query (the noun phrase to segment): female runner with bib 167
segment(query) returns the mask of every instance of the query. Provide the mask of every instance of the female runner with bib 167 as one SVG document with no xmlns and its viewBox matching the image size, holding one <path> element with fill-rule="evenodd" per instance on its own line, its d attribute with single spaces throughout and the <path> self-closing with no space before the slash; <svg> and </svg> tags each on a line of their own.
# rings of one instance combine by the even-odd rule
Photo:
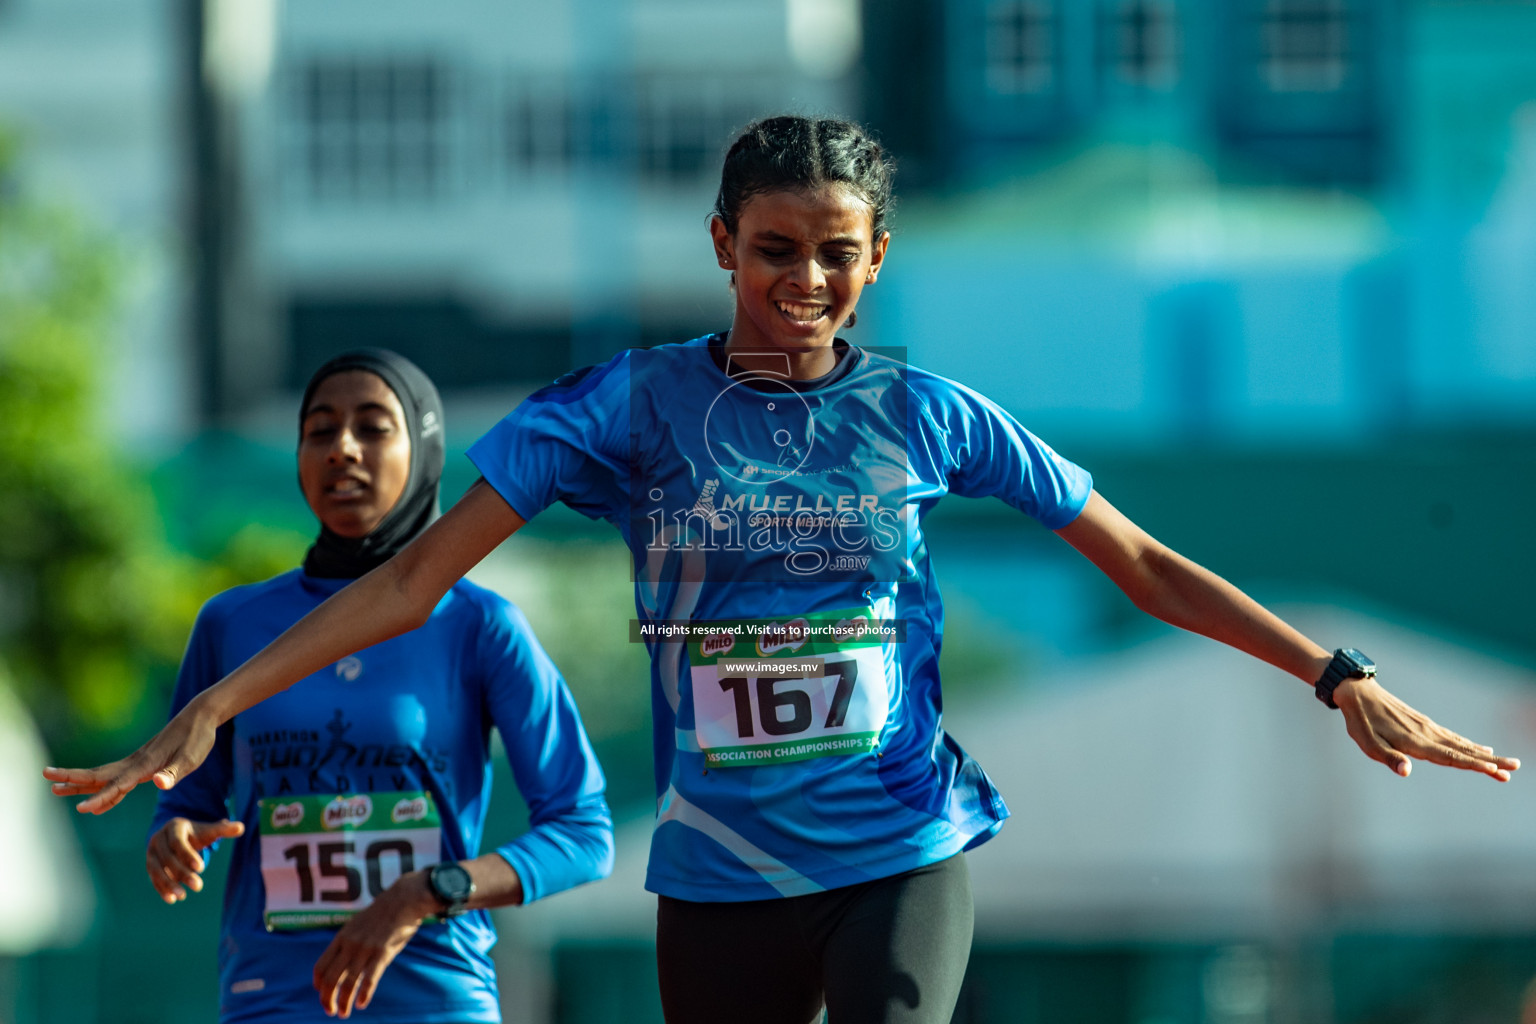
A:
<svg viewBox="0 0 1536 1024">
<path fill-rule="evenodd" d="M 778 116 L 750 126 L 728 151 L 710 230 L 719 266 L 730 272 L 736 310 L 728 332 L 618 356 L 561 378 L 520 405 L 469 451 L 484 479 L 405 551 L 334 597 L 191 704 L 133 756 L 92 770 L 48 770 L 58 794 L 93 794 L 79 809 L 101 813 L 144 780 L 169 789 L 205 758 L 219 723 L 355 650 L 418 625 L 449 586 L 524 522 L 557 500 L 616 525 L 632 552 L 638 619 L 630 627 L 651 649 L 657 803 L 647 887 L 658 894 L 658 964 L 665 1015 L 672 1024 L 811 1021 L 824 1005 L 832 1023 L 949 1021 L 970 951 L 973 906 L 962 853 L 996 833 L 1008 811 L 984 772 L 942 728 L 938 670 L 943 614 L 922 533 L 923 516 L 942 495 L 996 496 L 1060 534 L 1152 615 L 1246 651 L 1316 688 L 1366 754 L 1405 776 L 1414 757 L 1507 779 L 1519 763 L 1443 729 L 1381 688 L 1367 657 L 1349 648 L 1332 655 L 1216 576 L 1157 543 L 1093 491 L 1091 479 L 976 391 L 835 337 L 886 259 L 892 169 L 877 143 L 856 124 Z"/>
<path fill-rule="evenodd" d="M 603 778 L 567 687 L 515 606 L 467 581 L 459 581 L 436 604 L 420 629 L 339 660 L 222 726 L 203 767 L 160 795 L 146 855 L 150 881 L 169 904 L 202 889 L 203 851 L 222 838 L 234 839 L 220 941 L 220 1021 L 296 1024 L 367 1008 L 367 1018 L 387 1024 L 488 1024 L 502 1020 L 490 948 L 495 938 L 486 908 L 524 903 L 609 874 L 612 861 L 612 831 Z M 204 606 L 194 628 L 172 703 L 178 711 L 313 608 L 400 549 L 436 518 L 444 454 L 442 408 L 434 385 L 414 364 L 387 350 L 358 350 L 330 360 L 312 377 L 300 407 L 298 464 L 301 492 L 323 528 L 300 569 L 217 595 Z M 490 736 L 497 729 L 530 815 L 530 830 L 483 855 L 478 852 L 490 795 Z"/>
</svg>

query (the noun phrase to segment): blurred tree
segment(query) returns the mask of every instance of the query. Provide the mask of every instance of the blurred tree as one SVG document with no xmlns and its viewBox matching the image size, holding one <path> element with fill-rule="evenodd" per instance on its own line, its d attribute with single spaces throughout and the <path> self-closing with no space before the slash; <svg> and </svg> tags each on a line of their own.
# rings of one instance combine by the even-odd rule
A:
<svg viewBox="0 0 1536 1024">
<path fill-rule="evenodd" d="M 151 492 L 113 441 L 108 393 L 111 323 L 121 260 L 110 241 L 66 211 L 33 201 L 16 182 L 16 140 L 0 133 L 0 652 L 55 755 L 74 761 L 112 751 L 121 732 L 141 733 L 143 720 L 163 716 L 165 700 L 146 698 L 151 687 L 169 681 L 201 600 L 222 588 L 292 566 L 295 542 L 284 535 L 244 531 L 211 563 L 177 552 L 167 544 Z"/>
</svg>

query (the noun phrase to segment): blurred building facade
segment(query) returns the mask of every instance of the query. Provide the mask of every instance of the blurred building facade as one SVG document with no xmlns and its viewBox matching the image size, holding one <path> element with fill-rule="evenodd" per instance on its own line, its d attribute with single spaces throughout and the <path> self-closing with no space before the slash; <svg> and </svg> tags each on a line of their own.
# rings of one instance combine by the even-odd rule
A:
<svg viewBox="0 0 1536 1024">
<path fill-rule="evenodd" d="M 884 45 L 872 46 L 866 66 L 878 85 L 870 90 L 872 119 L 891 123 L 899 143 L 932 178 L 967 177 L 1018 155 L 1105 132 L 1151 140 L 1207 143 L 1224 159 L 1276 180 L 1351 185 L 1376 185 L 1391 168 L 1391 133 L 1403 124 L 1392 112 L 1400 96 L 1404 49 L 1400 35 L 1404 4 L 1398 0 L 903 0 L 868 7 L 871 30 L 884 43 L 894 35 L 924 47 L 921 82 Z M 932 103 L 930 117 L 913 123 L 903 115 Z"/>
<path fill-rule="evenodd" d="M 901 161 L 898 250 L 856 338 L 907 349 L 915 362 L 975 383 L 1055 438 L 1116 445 L 1350 443 L 1409 430 L 1530 424 L 1535 418 L 1536 129 L 1536 12 L 1527 4 L 1425 0 L 899 0 L 572 0 L 535 4 L 461 0 L 450 19 L 402 1 L 308 5 L 269 0 L 139 0 L 115 5 L 9 0 L 0 8 L 0 111 L 23 132 L 28 174 L 128 238 L 130 274 L 118 375 L 135 397 L 127 434 L 174 440 L 209 424 L 263 432 L 310 367 L 350 344 L 389 344 L 415 357 L 450 391 L 491 391 L 490 403 L 622 347 L 688 337 L 725 324 L 730 302 L 704 237 L 719 156 L 735 129 L 758 114 L 785 109 L 848 114 L 874 123 Z"/>
<path fill-rule="evenodd" d="M 692 337 L 728 316 L 729 295 L 711 255 L 706 228 L 724 146 L 751 118 L 786 108 L 847 109 L 847 71 L 859 50 L 857 8 L 840 0 L 561 0 L 548 3 L 463 2 L 452 19 L 419 4 L 350 2 L 275 6 L 270 74 L 229 114 L 241 120 L 244 216 L 257 315 L 266 315 L 267 357 L 231 376 L 230 410 L 257 405 L 264 394 L 297 386 L 329 354 L 360 344 L 386 344 L 416 359 L 447 390 L 545 380 L 628 346 Z"/>
<path fill-rule="evenodd" d="M 883 343 L 907 348 L 915 362 L 975 383 L 1052 435 L 1109 446 L 1357 444 L 1414 431 L 1529 429 L 1536 420 L 1536 294 L 1528 287 L 1536 241 L 1536 63 L 1536 8 L 1523 4 L 1405 0 L 1108 0 L 903 0 L 867 7 L 866 112 L 924 187 L 911 190 L 890 267 L 869 299 L 871 325 Z"/>
<path fill-rule="evenodd" d="M 117 4 L 8 0 L 0 6 L 0 118 L 22 141 L 26 182 L 126 239 L 129 278 L 115 378 L 131 382 L 128 438 L 172 443 L 210 425 L 262 431 L 278 418 L 271 412 L 327 355 L 361 343 L 393 346 L 417 360 L 450 392 L 542 381 L 628 346 L 690 337 L 728 317 L 730 296 L 712 260 L 706 229 L 723 148 L 748 120 L 777 110 L 850 111 L 860 42 L 857 0 L 567 0 L 507 4 L 465 0 L 445 13 L 406 2 L 295 4 L 274 0 L 133 0 Z"/>
</svg>

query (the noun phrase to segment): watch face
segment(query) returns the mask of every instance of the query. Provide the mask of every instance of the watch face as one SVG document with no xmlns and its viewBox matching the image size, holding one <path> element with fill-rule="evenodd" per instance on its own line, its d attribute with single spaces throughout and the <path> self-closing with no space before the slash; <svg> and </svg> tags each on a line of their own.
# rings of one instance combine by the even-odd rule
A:
<svg viewBox="0 0 1536 1024">
<path fill-rule="evenodd" d="M 462 903 L 473 893 L 474 888 L 472 880 L 467 870 L 457 863 L 445 862 L 434 867 L 429 876 L 430 885 L 436 895 L 446 903 Z"/>
<path fill-rule="evenodd" d="M 1357 649 L 1343 649 L 1338 652 L 1343 658 L 1353 663 L 1353 667 L 1358 671 L 1367 672 L 1373 671 L 1376 666 L 1372 660 Z"/>
</svg>

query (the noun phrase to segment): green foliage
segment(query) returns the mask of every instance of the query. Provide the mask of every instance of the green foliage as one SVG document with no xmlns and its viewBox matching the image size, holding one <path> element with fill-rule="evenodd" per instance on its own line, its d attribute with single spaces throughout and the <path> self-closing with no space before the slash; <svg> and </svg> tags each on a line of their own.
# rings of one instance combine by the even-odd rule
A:
<svg viewBox="0 0 1536 1024">
<path fill-rule="evenodd" d="M 39 205 L 11 186 L 0 190 L 0 657 L 10 664 L 17 686 L 56 752 L 86 757 L 141 715 L 163 715 L 163 699 L 146 699 L 151 682 L 169 680 L 197 609 L 209 594 L 269 569 L 270 538 L 239 534 L 217 562 L 209 563 L 176 552 L 166 542 L 152 493 L 113 443 L 103 371 L 108 361 L 120 258 L 108 240 L 65 211 Z M 0 135 L 0 182 L 9 182 L 15 147 Z"/>
</svg>

